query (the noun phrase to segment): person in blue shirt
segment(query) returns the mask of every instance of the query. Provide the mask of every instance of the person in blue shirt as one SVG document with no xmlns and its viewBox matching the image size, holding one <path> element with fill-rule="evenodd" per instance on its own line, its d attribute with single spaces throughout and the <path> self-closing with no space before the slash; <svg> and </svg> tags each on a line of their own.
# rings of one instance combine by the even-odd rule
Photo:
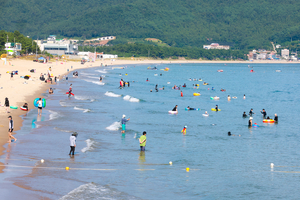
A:
<svg viewBox="0 0 300 200">
<path fill-rule="evenodd" d="M 122 130 L 121 133 L 125 133 L 126 127 L 126 121 L 127 123 L 130 119 L 131 118 L 126 119 L 126 115 L 123 115 L 122 118 L 121 122 L 122 126 Z"/>
</svg>

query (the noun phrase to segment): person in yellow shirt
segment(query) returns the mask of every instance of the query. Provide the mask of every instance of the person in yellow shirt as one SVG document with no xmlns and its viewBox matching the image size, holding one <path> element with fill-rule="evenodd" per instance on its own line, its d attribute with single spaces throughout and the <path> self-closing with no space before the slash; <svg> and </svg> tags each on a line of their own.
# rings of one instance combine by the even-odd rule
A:
<svg viewBox="0 0 300 200">
<path fill-rule="evenodd" d="M 146 139 L 146 131 L 144 131 L 143 134 L 139 139 L 140 147 L 141 151 L 145 151 L 146 141 L 147 137 Z"/>
</svg>

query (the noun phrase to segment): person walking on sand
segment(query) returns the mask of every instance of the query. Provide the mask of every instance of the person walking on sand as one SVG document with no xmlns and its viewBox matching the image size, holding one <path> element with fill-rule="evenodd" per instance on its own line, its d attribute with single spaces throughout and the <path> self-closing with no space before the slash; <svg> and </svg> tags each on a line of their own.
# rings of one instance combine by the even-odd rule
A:
<svg viewBox="0 0 300 200">
<path fill-rule="evenodd" d="M 13 121 L 11 116 L 8 117 L 9 121 L 9 127 L 8 134 L 9 140 L 8 141 L 10 144 L 12 139 L 16 141 L 18 140 L 13 136 L 12 135 L 13 130 L 14 126 L 13 125 Z"/>
<path fill-rule="evenodd" d="M 126 129 L 126 124 L 130 119 L 131 118 L 126 119 L 126 115 L 123 115 L 122 118 L 121 122 L 122 126 L 122 130 L 121 133 L 125 133 Z"/>
<path fill-rule="evenodd" d="M 9 113 L 10 113 L 9 110 L 10 106 L 9 108 L 9 101 L 7 97 L 5 98 L 5 102 L 6 112 Z"/>
<path fill-rule="evenodd" d="M 146 139 L 146 131 L 144 131 L 142 136 L 139 138 L 140 148 L 141 151 L 145 151 L 146 141 L 147 137 Z"/>
<path fill-rule="evenodd" d="M 43 106 L 42 105 L 43 103 L 41 98 L 39 98 L 38 102 L 37 100 L 38 108 L 38 115 L 41 115 L 42 113 L 42 108 Z"/>
<path fill-rule="evenodd" d="M 75 151 L 76 143 L 76 137 L 74 133 L 70 136 L 70 150 L 69 155 L 72 155 L 70 154 L 74 155 Z"/>
</svg>

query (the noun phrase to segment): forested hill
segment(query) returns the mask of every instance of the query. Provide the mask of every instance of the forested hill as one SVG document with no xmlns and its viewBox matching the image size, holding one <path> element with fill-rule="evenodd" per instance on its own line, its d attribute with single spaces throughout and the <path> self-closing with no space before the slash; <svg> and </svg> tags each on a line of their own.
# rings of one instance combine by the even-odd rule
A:
<svg viewBox="0 0 300 200">
<path fill-rule="evenodd" d="M 120 38 L 157 38 L 172 46 L 199 46 L 213 42 L 217 42 L 221 44 L 229 44 L 241 49 L 270 48 L 270 40 L 278 43 L 290 40 L 298 40 L 300 36 L 300 0 L 294 0 L 178 0 L 62 0 L 12 0 L 8 1 L 0 0 L 0 28 L 9 31 L 17 30 L 26 36 L 44 38 L 50 34 L 60 35 L 70 37 L 84 37 L 88 38 L 100 36 L 114 35 Z"/>
</svg>

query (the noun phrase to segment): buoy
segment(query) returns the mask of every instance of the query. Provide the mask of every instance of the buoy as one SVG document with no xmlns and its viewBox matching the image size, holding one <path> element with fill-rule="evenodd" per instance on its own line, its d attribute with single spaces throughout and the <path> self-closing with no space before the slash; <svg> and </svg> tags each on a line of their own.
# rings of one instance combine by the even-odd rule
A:
<svg viewBox="0 0 300 200">
<path fill-rule="evenodd" d="M 190 169 L 188 168 L 186 168 L 186 172 L 189 172 Z"/>
<path fill-rule="evenodd" d="M 274 168 L 274 164 L 272 162 L 270 165 L 271 168 Z"/>
<path fill-rule="evenodd" d="M 69 167 L 65 167 L 66 170 L 69 170 Z"/>
<path fill-rule="evenodd" d="M 44 159 L 41 159 L 41 163 L 44 163 Z"/>
<path fill-rule="evenodd" d="M 172 165 L 172 161 L 170 161 L 169 164 Z"/>
</svg>

